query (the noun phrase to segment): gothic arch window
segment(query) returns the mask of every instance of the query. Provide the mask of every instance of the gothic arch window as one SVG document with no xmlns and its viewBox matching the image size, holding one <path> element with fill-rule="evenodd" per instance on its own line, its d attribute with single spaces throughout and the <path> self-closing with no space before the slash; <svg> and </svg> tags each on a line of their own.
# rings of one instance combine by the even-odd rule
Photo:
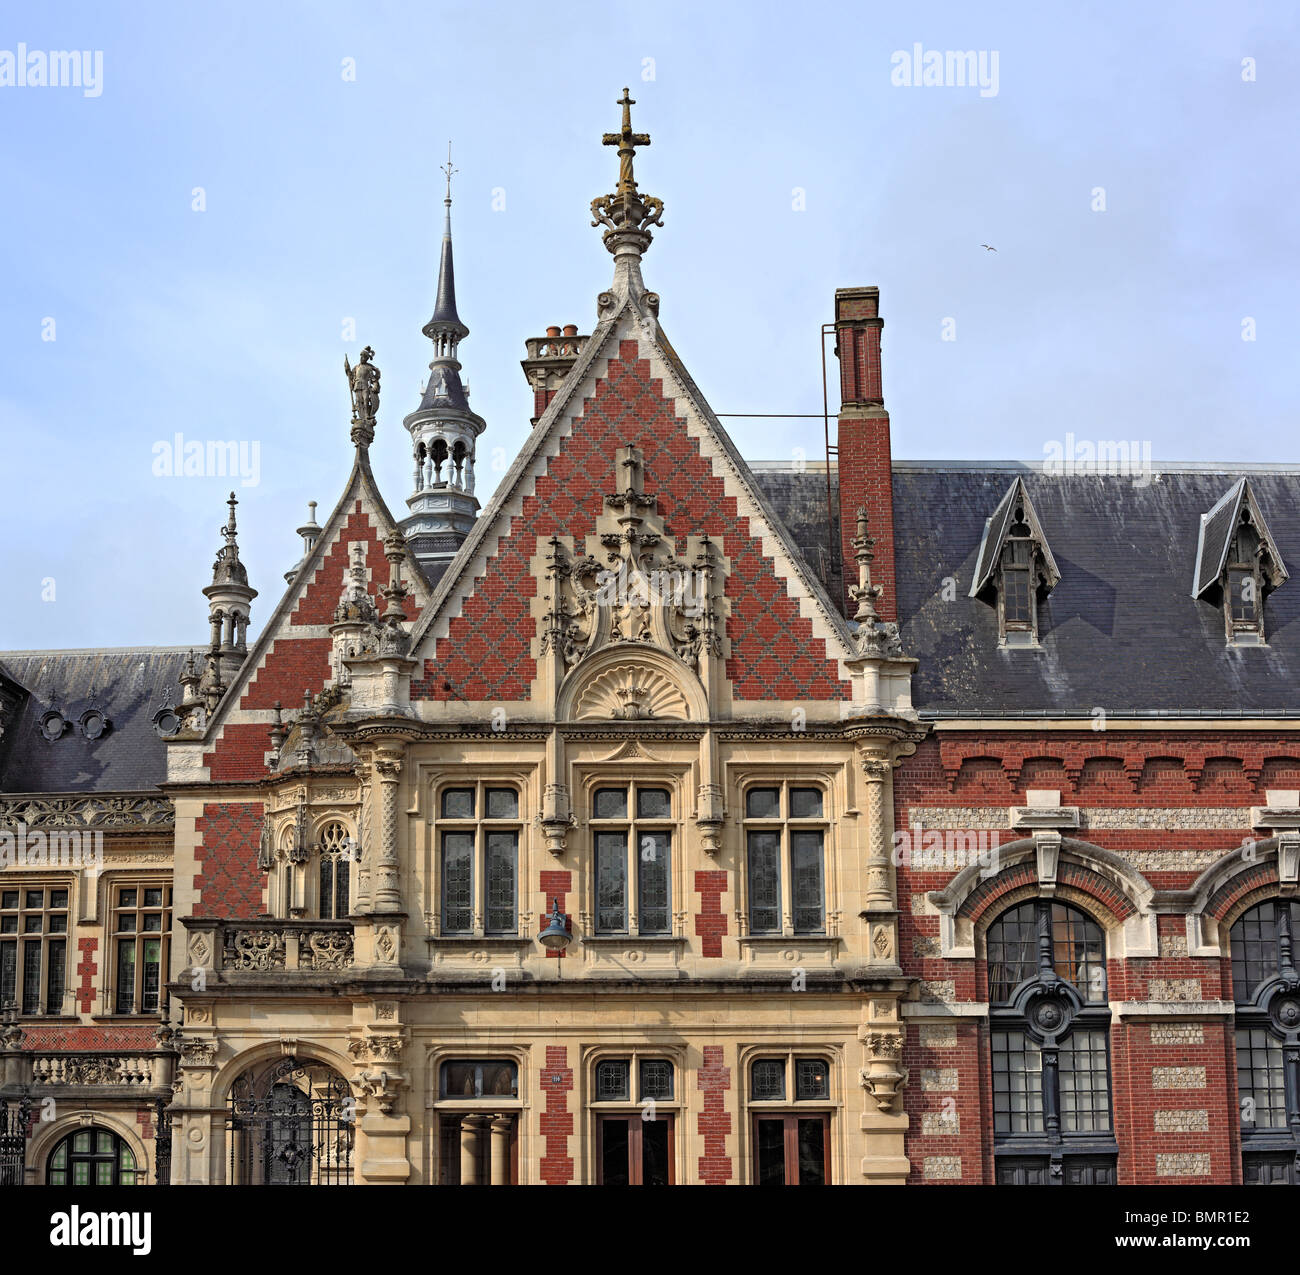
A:
<svg viewBox="0 0 1300 1275">
<path fill-rule="evenodd" d="M 1113 1133 L 1109 1064 L 1109 1011 L 1107 1000 L 1104 933 L 1098 924 L 1078 909 L 1051 899 L 1035 899 L 1010 907 L 993 922 L 985 936 L 990 1009 L 990 1045 L 997 1182 L 1008 1184 L 1114 1184 L 1117 1149 Z"/>
<path fill-rule="evenodd" d="M 1300 901 L 1266 900 L 1247 910 L 1231 927 L 1229 939 L 1235 1012 L 1235 1035 L 1244 1181 L 1248 1184 L 1299 1183 L 1300 1179 L 1300 974 L 1295 966 L 1294 939 L 1300 928 Z"/>
<path fill-rule="evenodd" d="M 72 1132 L 57 1144 L 48 1158 L 45 1178 L 47 1185 L 72 1187 L 93 1186 L 129 1186 L 143 1183 L 143 1174 L 137 1167 L 134 1154 L 123 1139 L 111 1131 L 100 1127 L 92 1126 Z"/>
<path fill-rule="evenodd" d="M 322 827 L 319 848 L 318 885 L 318 914 L 321 919 L 345 920 L 350 913 L 350 864 L 352 841 L 344 825 L 337 821 L 331 821 Z"/>
</svg>

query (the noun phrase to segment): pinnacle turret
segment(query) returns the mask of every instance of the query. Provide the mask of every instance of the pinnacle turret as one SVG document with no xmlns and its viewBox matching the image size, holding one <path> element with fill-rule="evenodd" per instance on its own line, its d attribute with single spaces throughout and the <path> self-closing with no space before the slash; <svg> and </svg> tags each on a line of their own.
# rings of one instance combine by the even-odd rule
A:
<svg viewBox="0 0 1300 1275">
<path fill-rule="evenodd" d="M 487 423 L 469 409 L 468 390 L 462 382 L 457 348 L 470 331 L 459 316 L 456 300 L 451 222 L 451 179 L 457 170 L 451 164 L 449 145 L 444 203 L 444 224 L 434 313 L 421 331 L 433 343 L 433 357 L 419 407 L 403 420 L 412 438 L 414 491 L 407 501 L 411 513 L 401 524 L 411 552 L 431 580 L 436 581 L 472 528 L 480 506 L 474 495 L 474 464 L 476 443 Z"/>
</svg>

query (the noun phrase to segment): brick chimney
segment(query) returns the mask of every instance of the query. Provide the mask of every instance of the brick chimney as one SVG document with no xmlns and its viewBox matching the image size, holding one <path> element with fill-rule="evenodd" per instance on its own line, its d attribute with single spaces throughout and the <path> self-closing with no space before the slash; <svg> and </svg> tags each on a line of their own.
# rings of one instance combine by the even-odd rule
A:
<svg viewBox="0 0 1300 1275">
<path fill-rule="evenodd" d="M 534 414 L 531 423 L 535 425 L 553 398 L 565 376 L 586 343 L 588 336 L 579 335 L 577 325 L 569 324 L 562 329 L 558 326 L 548 326 L 545 336 L 526 340 L 527 357 L 520 362 L 534 395 Z"/>
<path fill-rule="evenodd" d="M 884 322 L 879 316 L 879 288 L 875 286 L 835 290 L 836 353 L 840 366 L 841 402 L 838 425 L 838 469 L 841 534 L 845 585 L 857 582 L 858 572 L 851 541 L 856 533 L 856 517 L 859 506 L 867 510 L 875 557 L 870 569 L 873 582 L 884 588 L 876 606 L 882 620 L 897 620 L 889 415 L 883 404 L 881 365 L 881 334 Z"/>
</svg>

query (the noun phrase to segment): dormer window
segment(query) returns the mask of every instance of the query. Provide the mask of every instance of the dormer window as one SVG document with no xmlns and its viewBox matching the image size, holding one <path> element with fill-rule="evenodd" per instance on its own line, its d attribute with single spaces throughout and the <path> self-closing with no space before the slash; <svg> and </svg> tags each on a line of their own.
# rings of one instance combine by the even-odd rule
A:
<svg viewBox="0 0 1300 1275">
<path fill-rule="evenodd" d="M 1038 648 L 1039 642 L 1039 604 L 1061 578 L 1022 480 L 1018 477 L 985 524 L 970 595 L 998 608 L 1000 647 Z"/>
<path fill-rule="evenodd" d="M 1265 597 L 1288 577 L 1248 481 L 1243 478 L 1201 519 L 1194 597 L 1223 609 L 1226 641 L 1235 647 L 1265 644 Z"/>
</svg>

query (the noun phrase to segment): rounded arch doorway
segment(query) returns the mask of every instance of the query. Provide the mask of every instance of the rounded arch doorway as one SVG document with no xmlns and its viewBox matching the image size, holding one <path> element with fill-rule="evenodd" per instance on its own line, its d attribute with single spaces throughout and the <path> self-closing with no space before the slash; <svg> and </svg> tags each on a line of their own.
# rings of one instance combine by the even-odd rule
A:
<svg viewBox="0 0 1300 1275">
<path fill-rule="evenodd" d="M 229 1183 L 271 1185 L 350 1185 L 354 1179 L 352 1158 L 355 1124 L 355 1104 L 349 1083 L 328 1065 L 290 1056 L 263 1068 L 246 1071 L 235 1080 L 229 1096 Z"/>
</svg>

